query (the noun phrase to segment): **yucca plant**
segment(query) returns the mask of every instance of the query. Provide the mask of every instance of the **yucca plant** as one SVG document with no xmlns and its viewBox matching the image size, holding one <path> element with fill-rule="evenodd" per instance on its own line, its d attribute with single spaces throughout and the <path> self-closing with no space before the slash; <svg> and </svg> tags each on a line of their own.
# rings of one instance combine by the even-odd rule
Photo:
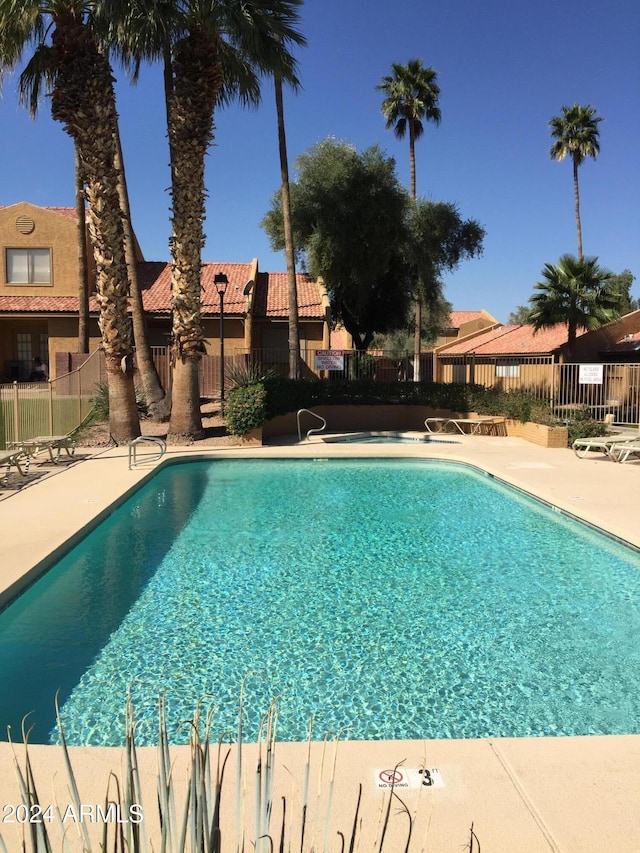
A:
<svg viewBox="0 0 640 853">
<path fill-rule="evenodd" d="M 234 796 L 232 788 L 225 780 L 226 766 L 234 748 L 225 733 L 215 742 L 210 739 L 215 708 L 198 704 L 189 725 L 190 737 L 186 779 L 177 780 L 169 745 L 164 696 L 160 696 L 156 778 L 159 837 L 151 837 L 146 828 L 151 816 L 149 796 L 145 802 L 135 738 L 136 727 L 130 694 L 126 700 L 126 732 L 121 779 L 112 770 L 106 784 L 103 813 L 123 815 L 128 820 L 104 821 L 100 839 L 95 839 L 84 822 L 75 820 L 80 833 L 77 845 L 68 836 L 65 815 L 70 808 L 79 816 L 83 801 L 69 752 L 56 697 L 56 715 L 67 778 L 68 804 L 64 813 L 56 804 L 48 821 L 22 824 L 19 848 L 0 837 L 0 853 L 52 853 L 60 849 L 67 853 L 260 853 L 285 850 L 315 853 L 337 849 L 375 853 L 426 849 L 426 838 L 415 844 L 414 833 L 418 804 L 412 812 L 393 787 L 377 807 L 377 818 L 364 814 L 361 783 L 354 798 L 353 816 L 346 828 L 337 827 L 332 813 L 340 734 L 332 740 L 327 735 L 322 746 L 315 804 L 310 788 L 313 723 L 309 724 L 306 760 L 302 780 L 291 777 L 291 797 L 281 797 L 281 820 L 274 827 L 274 796 L 276 761 L 278 703 L 275 699 L 265 714 L 260 727 L 254 769 L 247 769 L 243 736 L 243 694 L 241 690 L 236 749 L 235 821 L 235 833 L 228 818 L 223 823 L 221 798 Z M 17 747 L 12 745 L 21 801 L 27 809 L 39 808 L 44 780 L 36 780 L 29 752 L 29 730 L 23 725 L 24 757 L 20 760 Z M 480 853 L 480 844 L 471 824 L 467 853 Z"/>
</svg>

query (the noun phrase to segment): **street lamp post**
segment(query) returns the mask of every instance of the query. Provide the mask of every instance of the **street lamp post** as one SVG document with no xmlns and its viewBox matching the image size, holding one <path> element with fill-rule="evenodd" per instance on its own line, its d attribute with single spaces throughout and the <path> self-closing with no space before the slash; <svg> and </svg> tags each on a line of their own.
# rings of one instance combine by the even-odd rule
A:
<svg viewBox="0 0 640 853">
<path fill-rule="evenodd" d="M 224 359 L 224 297 L 228 284 L 228 277 L 223 273 L 217 273 L 214 277 L 214 283 L 217 289 L 220 300 L 220 399 L 221 403 L 220 408 L 221 415 L 224 415 L 225 372 Z"/>
</svg>

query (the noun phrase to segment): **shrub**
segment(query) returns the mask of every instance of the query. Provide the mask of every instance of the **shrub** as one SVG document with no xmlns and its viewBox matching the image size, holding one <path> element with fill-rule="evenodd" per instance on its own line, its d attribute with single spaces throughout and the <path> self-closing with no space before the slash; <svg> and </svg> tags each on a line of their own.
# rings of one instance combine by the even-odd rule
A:
<svg viewBox="0 0 640 853">
<path fill-rule="evenodd" d="M 571 413 L 571 419 L 568 424 L 568 445 L 571 446 L 574 441 L 579 438 L 586 438 L 602 436 L 607 434 L 608 430 L 607 426 L 604 422 L 593 419 L 589 409 L 579 409 Z"/>
<path fill-rule="evenodd" d="M 227 427 L 233 435 L 242 436 L 263 425 L 265 417 L 266 392 L 263 383 L 250 385 L 236 387 L 229 392 L 225 406 L 224 416 Z"/>
<path fill-rule="evenodd" d="M 97 383 L 94 395 L 90 398 L 93 405 L 92 416 L 91 421 L 104 421 L 109 419 L 109 399 L 108 382 Z M 136 387 L 136 403 L 139 414 L 144 417 L 148 414 L 148 408 L 145 399 Z"/>
<path fill-rule="evenodd" d="M 269 378 L 275 378 L 277 375 L 277 370 L 273 367 L 264 370 L 259 361 L 250 358 L 240 363 L 235 363 L 225 369 L 226 377 L 230 381 L 232 388 L 245 387 L 259 384 Z"/>
</svg>

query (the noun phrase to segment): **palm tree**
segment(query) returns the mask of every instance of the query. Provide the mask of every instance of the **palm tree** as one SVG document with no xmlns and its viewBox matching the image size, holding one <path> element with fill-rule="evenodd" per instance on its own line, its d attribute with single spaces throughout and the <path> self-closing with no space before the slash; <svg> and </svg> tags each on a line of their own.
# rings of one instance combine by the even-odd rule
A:
<svg viewBox="0 0 640 853">
<path fill-rule="evenodd" d="M 165 85 L 172 180 L 172 230 L 170 248 L 173 260 L 172 275 L 172 359 L 174 363 L 170 436 L 192 439 L 202 435 L 198 371 L 205 344 L 200 312 L 201 276 L 201 251 L 204 244 L 205 190 L 204 170 L 205 156 L 213 138 L 213 118 L 216 109 L 235 98 L 249 104 L 258 102 L 260 93 L 258 73 L 272 74 L 278 68 L 286 79 L 294 79 L 295 63 L 285 46 L 289 43 L 300 43 L 303 37 L 294 29 L 302 0 L 198 0 L 157 3 L 145 0 L 128 3 L 128 14 L 112 37 L 125 61 L 133 62 L 135 74 L 142 60 L 162 58 L 165 64 Z"/>
<path fill-rule="evenodd" d="M 550 154 L 553 159 L 561 161 L 570 156 L 573 163 L 573 177 L 578 250 L 578 259 L 583 257 L 578 174 L 578 168 L 588 156 L 595 160 L 600 150 L 598 124 L 604 119 L 597 116 L 594 107 L 575 104 L 571 107 L 562 106 L 562 115 L 552 118 L 549 123 L 551 130 L 551 135 L 555 140 L 550 150 Z"/>
<path fill-rule="evenodd" d="M 546 264 L 542 272 L 543 280 L 535 285 L 536 294 L 530 299 L 531 309 L 528 320 L 536 330 L 552 327 L 559 323 L 566 323 L 568 332 L 567 344 L 572 345 L 576 338 L 578 329 L 594 330 L 620 316 L 620 293 L 611 285 L 612 274 L 599 266 L 597 258 L 578 258 L 566 253 L 559 260 L 558 265 Z"/>
<path fill-rule="evenodd" d="M 393 129 L 397 139 L 403 139 L 408 129 L 409 136 L 410 176 L 410 191 L 412 199 L 416 197 L 415 141 L 423 136 L 424 129 L 423 120 L 430 121 L 437 125 L 441 122 L 441 113 L 438 103 L 440 89 L 437 83 L 437 72 L 431 67 L 424 67 L 421 59 L 412 59 L 405 65 L 392 63 L 393 76 L 385 76 L 376 88 L 386 94 L 382 104 L 382 112 L 386 119 L 386 129 Z"/>
<path fill-rule="evenodd" d="M 287 268 L 288 284 L 288 334 L 289 356 L 289 378 L 298 379 L 300 375 L 300 356 L 299 325 L 295 257 L 295 252 L 291 214 L 290 188 L 283 101 L 283 86 L 282 73 L 277 69 L 274 74 L 274 83 L 276 106 L 281 179 L 281 185 L 285 252 Z"/>
<path fill-rule="evenodd" d="M 87 199 L 89 231 L 95 261 L 97 296 L 100 307 L 99 319 L 109 386 L 110 428 L 113 439 L 119 444 L 127 442 L 141 434 L 133 381 L 131 321 L 128 312 L 128 280 L 124 249 L 122 217 L 117 190 L 117 173 L 115 167 L 115 130 L 117 120 L 111 68 L 105 55 L 100 51 L 91 25 L 92 21 L 88 8 L 81 0 L 4 0 L 0 6 L 0 63 L 5 72 L 19 64 L 25 51 L 35 45 L 35 52 L 23 70 L 20 80 L 21 100 L 29 104 L 32 114 L 36 111 L 43 81 L 51 94 L 52 117 L 61 123 L 76 145 Z"/>
<path fill-rule="evenodd" d="M 405 65 L 397 63 L 392 64 L 393 75 L 383 77 L 382 82 L 376 89 L 386 93 L 382 105 L 382 112 L 386 119 L 386 129 L 393 129 L 397 139 L 403 139 L 408 129 L 409 135 L 410 177 L 410 197 L 415 200 L 416 194 L 415 141 L 423 135 L 424 129 L 423 120 L 430 121 L 438 125 L 441 119 L 441 112 L 438 103 L 440 89 L 437 83 L 437 72 L 431 67 L 424 67 L 421 59 L 412 59 Z M 414 362 L 414 380 L 420 381 L 420 359 L 422 332 L 422 301 L 417 293 L 415 301 Z"/>
</svg>

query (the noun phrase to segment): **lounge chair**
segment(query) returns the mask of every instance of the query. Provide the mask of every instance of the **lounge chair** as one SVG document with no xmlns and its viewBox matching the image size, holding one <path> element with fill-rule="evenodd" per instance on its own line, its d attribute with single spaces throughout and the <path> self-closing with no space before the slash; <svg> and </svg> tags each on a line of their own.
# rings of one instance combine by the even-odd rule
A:
<svg viewBox="0 0 640 853">
<path fill-rule="evenodd" d="M 28 472 L 30 457 L 21 450 L 0 451 L 0 466 L 6 466 L 5 474 L 0 482 L 3 487 L 7 485 L 11 467 L 13 465 L 23 477 Z M 24 470 L 23 468 L 24 461 Z"/>
<path fill-rule="evenodd" d="M 572 448 L 579 458 L 584 458 L 595 452 L 599 452 L 615 460 L 615 458 L 612 454 L 612 447 L 623 445 L 629 442 L 638 442 L 640 439 L 638 435 L 631 436 L 627 436 L 623 433 L 618 433 L 607 436 L 601 436 L 577 439 L 572 444 Z"/>
<path fill-rule="evenodd" d="M 620 463 L 625 463 L 632 457 L 640 457 L 640 438 L 636 437 L 637 438 L 611 445 L 609 450 L 609 454 L 614 461 Z"/>
<path fill-rule="evenodd" d="M 458 418 L 430 417 L 425 420 L 425 427 L 428 433 L 447 432 L 449 427 L 461 434 L 480 435 L 484 430 L 488 434 L 497 434 L 497 427 L 504 422 L 504 418 L 494 417 Z M 470 427 L 467 433 L 465 427 Z"/>
<path fill-rule="evenodd" d="M 40 453 L 46 450 L 52 464 L 57 464 L 63 448 L 70 458 L 74 456 L 76 443 L 72 433 L 69 434 L 61 436 L 40 436 L 11 443 L 11 447 L 21 451 L 30 458 L 34 458 Z M 56 452 L 54 457 L 54 449 Z"/>
</svg>

